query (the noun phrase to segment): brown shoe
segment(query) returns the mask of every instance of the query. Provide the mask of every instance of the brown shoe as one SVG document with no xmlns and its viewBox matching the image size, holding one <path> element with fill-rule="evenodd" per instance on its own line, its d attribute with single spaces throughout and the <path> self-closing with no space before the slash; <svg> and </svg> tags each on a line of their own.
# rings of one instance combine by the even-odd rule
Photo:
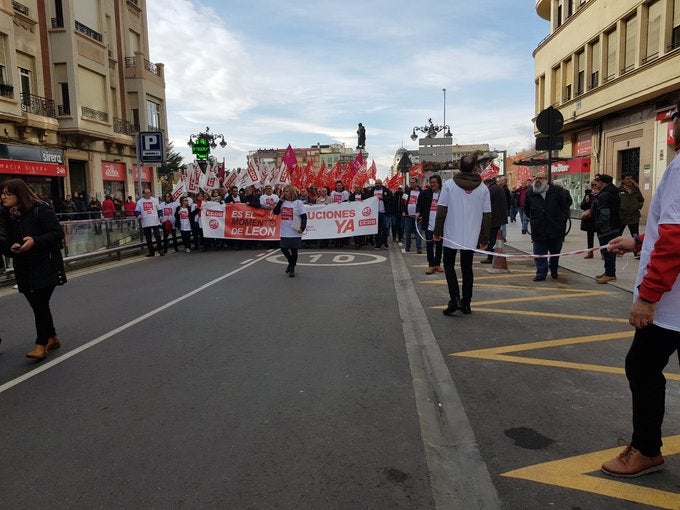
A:
<svg viewBox="0 0 680 510">
<path fill-rule="evenodd" d="M 584 257 L 584 259 L 593 259 L 594 257 L 593 252 L 588 252 Z"/>
<path fill-rule="evenodd" d="M 646 456 L 636 449 L 628 445 L 623 452 L 616 457 L 604 463 L 601 468 L 604 473 L 611 476 L 626 478 L 631 478 L 641 476 L 652 472 L 661 470 L 664 463 L 664 460 L 661 454 L 653 457 Z"/>
<path fill-rule="evenodd" d="M 26 357 L 34 359 L 40 359 L 38 360 L 44 359 L 47 355 L 47 351 L 46 346 L 36 344 L 33 350 L 30 352 L 26 354 Z"/>
<path fill-rule="evenodd" d="M 445 272 L 443 267 L 440 265 L 436 266 L 435 265 L 435 270 L 437 273 L 441 273 Z"/>
<path fill-rule="evenodd" d="M 47 351 L 54 350 L 60 348 L 61 345 L 59 340 L 58 337 L 54 336 L 48 339 L 48 344 L 47 342 L 46 349 Z"/>
<path fill-rule="evenodd" d="M 436 273 L 435 272 L 435 267 L 433 266 L 428 266 L 427 271 L 426 269 L 425 274 L 429 274 L 428 275 Z"/>
<path fill-rule="evenodd" d="M 605 283 L 617 281 L 617 280 L 616 276 L 611 276 L 603 275 L 595 279 L 598 284 L 605 284 Z"/>
</svg>

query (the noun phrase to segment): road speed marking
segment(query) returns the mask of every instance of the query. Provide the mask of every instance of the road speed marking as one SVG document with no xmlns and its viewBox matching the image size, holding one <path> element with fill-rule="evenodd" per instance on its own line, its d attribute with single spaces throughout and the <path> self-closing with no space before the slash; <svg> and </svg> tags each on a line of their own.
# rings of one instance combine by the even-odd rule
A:
<svg viewBox="0 0 680 510">
<path fill-rule="evenodd" d="M 297 265 L 302 266 L 322 266 L 326 267 L 353 266 L 381 263 L 387 260 L 384 256 L 366 253 L 354 252 L 337 252 L 329 251 L 315 252 L 301 251 L 298 255 L 298 260 Z M 266 260 L 273 263 L 280 264 L 289 264 L 284 255 L 279 253 L 279 254 L 269 256 Z"/>
</svg>

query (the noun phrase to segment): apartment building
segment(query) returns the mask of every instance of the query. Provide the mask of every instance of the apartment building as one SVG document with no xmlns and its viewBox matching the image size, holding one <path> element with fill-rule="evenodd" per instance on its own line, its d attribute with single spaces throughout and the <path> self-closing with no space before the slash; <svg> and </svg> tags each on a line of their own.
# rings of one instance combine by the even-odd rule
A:
<svg viewBox="0 0 680 510">
<path fill-rule="evenodd" d="M 675 154 L 670 114 L 680 97 L 680 0 L 536 0 L 536 13 L 550 23 L 550 33 L 538 46 L 534 53 L 535 62 L 536 114 L 551 105 L 560 110 L 565 120 L 563 131 L 564 147 L 558 154 L 564 159 L 553 166 L 553 176 L 562 180 L 576 201 L 581 199 L 589 180 L 597 173 L 609 173 L 618 180 L 623 172 L 632 172 L 645 196 L 647 205 L 666 167 Z"/>
<path fill-rule="evenodd" d="M 344 143 L 324 144 L 318 143 L 307 148 L 294 148 L 295 155 L 299 166 L 304 167 L 311 161 L 314 167 L 318 170 L 323 163 L 329 169 L 338 162 L 342 165 L 355 161 L 358 151 L 350 147 L 346 147 Z M 271 164 L 277 166 L 281 164 L 286 148 L 273 148 L 271 149 L 259 149 L 248 154 L 247 159 L 249 163 L 253 163 L 257 162 Z M 367 162 L 369 155 L 368 151 L 362 149 L 362 157 L 364 162 Z"/>
<path fill-rule="evenodd" d="M 157 181 L 154 168 L 146 165 L 137 170 L 135 136 L 138 131 L 167 131 L 163 65 L 150 62 L 146 0 L 0 0 L 0 179 L 18 176 L 29 182 L 35 190 L 54 203 L 58 211 L 65 195 L 76 192 L 101 197 L 105 194 L 117 195 L 120 199 L 135 194 L 138 177 L 154 189 Z"/>
</svg>

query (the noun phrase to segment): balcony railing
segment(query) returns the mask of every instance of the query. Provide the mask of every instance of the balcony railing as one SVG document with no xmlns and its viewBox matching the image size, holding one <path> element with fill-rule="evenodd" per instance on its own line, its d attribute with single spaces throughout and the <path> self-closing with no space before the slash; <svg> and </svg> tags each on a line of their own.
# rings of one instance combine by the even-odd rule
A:
<svg viewBox="0 0 680 510">
<path fill-rule="evenodd" d="M 126 0 L 129 2 L 135 5 L 136 6 L 138 6 L 139 5 L 138 0 Z"/>
<path fill-rule="evenodd" d="M 81 107 L 82 116 L 83 118 L 97 120 L 103 122 L 108 122 L 108 113 L 100 111 L 84 106 Z"/>
<path fill-rule="evenodd" d="M 14 96 L 14 88 L 13 86 L 8 84 L 0 83 L 0 96 L 4 97 L 13 98 Z"/>
<path fill-rule="evenodd" d="M 71 114 L 70 105 L 58 105 L 58 115 L 61 116 L 70 116 Z"/>
<path fill-rule="evenodd" d="M 148 71 L 155 75 L 160 76 L 160 72 L 157 65 L 146 59 L 144 59 L 144 68 Z M 125 68 L 137 68 L 137 61 L 135 57 L 125 57 Z"/>
<path fill-rule="evenodd" d="M 28 17 L 30 12 L 30 11 L 28 7 L 14 0 L 12 2 L 13 9 L 18 12 Z"/>
<path fill-rule="evenodd" d="M 644 64 L 651 61 L 655 59 L 659 56 L 659 53 L 657 51 L 656 53 L 649 55 L 641 59 L 641 63 Z"/>
<path fill-rule="evenodd" d="M 64 19 L 62 18 L 58 18 L 54 17 L 56 18 L 51 18 L 51 25 L 53 29 L 56 28 L 64 28 Z"/>
<path fill-rule="evenodd" d="M 132 135 L 136 132 L 135 130 L 135 126 L 131 123 L 123 119 L 118 118 L 114 117 L 113 120 L 113 128 L 114 132 L 127 135 Z"/>
<path fill-rule="evenodd" d="M 56 118 L 56 112 L 55 101 L 53 100 L 30 94 L 21 93 L 21 104 L 23 112 L 34 114 L 46 117 L 51 117 Z"/>
<path fill-rule="evenodd" d="M 103 38 L 101 34 L 83 24 L 76 20 L 75 23 L 75 27 L 76 31 L 80 32 L 89 37 L 98 41 L 98 42 L 102 42 Z"/>
</svg>

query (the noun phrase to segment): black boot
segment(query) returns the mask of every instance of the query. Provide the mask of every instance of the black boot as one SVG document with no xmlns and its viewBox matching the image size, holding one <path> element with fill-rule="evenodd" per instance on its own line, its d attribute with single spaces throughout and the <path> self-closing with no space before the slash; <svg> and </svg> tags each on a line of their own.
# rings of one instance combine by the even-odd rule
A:
<svg viewBox="0 0 680 510">
<path fill-rule="evenodd" d="M 465 314 L 471 314 L 471 311 L 470 300 L 464 298 L 461 302 L 461 308 L 460 308 L 464 315 Z"/>
<path fill-rule="evenodd" d="M 461 310 L 463 309 L 461 303 L 460 298 L 456 297 L 449 301 L 447 308 L 443 310 L 443 314 L 449 316 L 454 314 L 457 310 Z"/>
</svg>

